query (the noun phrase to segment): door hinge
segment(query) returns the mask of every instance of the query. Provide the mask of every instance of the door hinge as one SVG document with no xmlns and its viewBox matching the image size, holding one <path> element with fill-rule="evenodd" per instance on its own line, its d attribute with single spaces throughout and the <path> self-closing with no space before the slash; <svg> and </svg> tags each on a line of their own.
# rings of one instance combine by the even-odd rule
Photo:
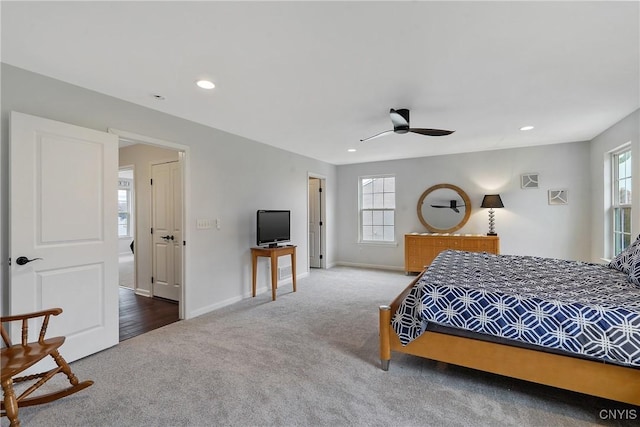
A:
<svg viewBox="0 0 640 427">
<path fill-rule="evenodd" d="M 152 285 L 154 282 L 154 278 L 152 275 L 151 280 Z"/>
<path fill-rule="evenodd" d="M 319 259 L 323 259 L 323 255 L 319 255 Z"/>
<path fill-rule="evenodd" d="M 319 189 L 320 194 L 322 191 L 323 193 L 323 190 L 321 186 Z"/>
<path fill-rule="evenodd" d="M 183 246 L 186 246 L 186 241 L 183 241 Z"/>
<path fill-rule="evenodd" d="M 153 185 L 153 179 L 150 179 L 150 185 Z"/>
<path fill-rule="evenodd" d="M 151 234 L 153 234 L 153 228 L 149 229 L 151 230 Z"/>
<path fill-rule="evenodd" d="M 11 266 L 11 257 L 9 257 L 8 260 L 8 265 Z"/>
<path fill-rule="evenodd" d="M 319 226 L 323 226 L 323 222 L 321 220 L 319 223 Z"/>
</svg>

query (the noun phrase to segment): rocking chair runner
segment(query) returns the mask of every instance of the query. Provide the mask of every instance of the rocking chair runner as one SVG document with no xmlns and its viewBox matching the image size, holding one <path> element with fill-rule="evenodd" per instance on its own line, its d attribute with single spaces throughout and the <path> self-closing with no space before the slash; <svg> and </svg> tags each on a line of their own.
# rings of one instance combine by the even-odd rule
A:
<svg viewBox="0 0 640 427">
<path fill-rule="evenodd" d="M 0 331 L 5 346 L 1 350 L 1 380 L 4 397 L 3 402 L 0 402 L 0 415 L 8 417 L 11 427 L 21 426 L 18 417 L 18 408 L 50 402 L 74 393 L 92 385 L 93 381 L 80 382 L 72 372 L 68 364 L 57 350 L 65 342 L 65 337 L 44 339 L 50 316 L 58 316 L 63 311 L 60 307 L 27 314 L 1 317 Z M 64 373 L 72 385 L 59 391 L 27 398 L 31 394 L 58 373 Z M 50 355 L 56 363 L 57 367 L 45 372 L 18 377 L 17 375 L 34 365 Z M 22 321 L 22 327 L 21 343 L 13 345 L 4 326 L 5 322 Z M 28 342 L 28 319 L 44 317 L 37 342 Z M 14 383 L 39 379 L 17 397 L 13 388 Z"/>
</svg>

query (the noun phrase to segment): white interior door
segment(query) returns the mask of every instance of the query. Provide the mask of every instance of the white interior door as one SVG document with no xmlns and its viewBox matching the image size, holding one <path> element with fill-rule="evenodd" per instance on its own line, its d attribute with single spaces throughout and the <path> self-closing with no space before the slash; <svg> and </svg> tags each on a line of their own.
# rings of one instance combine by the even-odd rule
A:
<svg viewBox="0 0 640 427">
<path fill-rule="evenodd" d="M 117 229 L 117 193 L 118 141 L 115 135 L 19 113 L 12 112 L 10 124 L 10 250 L 11 257 L 10 278 L 10 312 L 16 314 L 56 307 L 64 309 L 61 315 L 51 319 L 48 330 L 48 336 L 66 335 L 66 341 L 61 350 L 62 355 L 70 362 L 117 344 L 119 340 Z M 29 331 L 36 333 L 38 325 L 32 324 Z M 25 263 L 23 257 L 33 261 Z M 13 340 L 19 332 L 14 330 Z"/>
<path fill-rule="evenodd" d="M 309 266 L 313 268 L 321 268 L 321 184 L 320 186 L 321 180 L 317 178 L 309 178 L 309 224 L 308 228 L 309 232 L 309 236 L 308 240 L 309 244 Z"/>
<path fill-rule="evenodd" d="M 182 169 L 180 161 L 152 165 L 152 225 L 153 231 L 152 236 L 153 248 L 152 252 L 153 262 L 153 295 L 176 301 L 180 300 L 182 289 L 182 252 L 183 244 L 182 221 Z"/>
</svg>

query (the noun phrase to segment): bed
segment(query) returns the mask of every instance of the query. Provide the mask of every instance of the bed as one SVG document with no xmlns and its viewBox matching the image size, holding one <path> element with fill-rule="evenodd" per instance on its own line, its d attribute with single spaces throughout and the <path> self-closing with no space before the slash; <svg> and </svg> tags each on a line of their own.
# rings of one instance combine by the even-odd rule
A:
<svg viewBox="0 0 640 427">
<path fill-rule="evenodd" d="M 597 264 L 527 256 L 498 255 L 457 251 L 443 251 L 390 305 L 380 306 L 380 357 L 383 370 L 388 370 L 392 351 L 404 353 L 636 405 L 640 405 L 640 287 L 629 281 L 628 274 Z"/>
</svg>

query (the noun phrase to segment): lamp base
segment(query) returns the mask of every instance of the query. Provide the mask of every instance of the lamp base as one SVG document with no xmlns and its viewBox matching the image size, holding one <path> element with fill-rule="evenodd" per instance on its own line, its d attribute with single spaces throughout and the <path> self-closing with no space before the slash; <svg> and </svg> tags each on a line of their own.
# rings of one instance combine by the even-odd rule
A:
<svg viewBox="0 0 640 427">
<path fill-rule="evenodd" d="M 495 227 L 494 212 L 493 208 L 490 208 L 489 211 L 489 231 L 487 234 L 487 235 L 492 236 L 497 235 L 497 233 L 495 233 Z"/>
</svg>

